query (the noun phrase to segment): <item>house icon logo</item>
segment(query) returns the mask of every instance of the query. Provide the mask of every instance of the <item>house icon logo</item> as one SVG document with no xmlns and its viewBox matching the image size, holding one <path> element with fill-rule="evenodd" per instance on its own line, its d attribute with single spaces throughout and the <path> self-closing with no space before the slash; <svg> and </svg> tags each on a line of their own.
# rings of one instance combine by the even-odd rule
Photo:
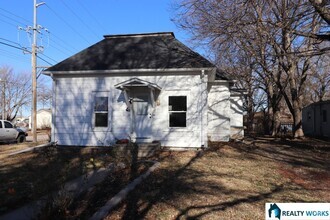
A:
<svg viewBox="0 0 330 220">
<path fill-rule="evenodd" d="M 280 220 L 281 218 L 281 209 L 276 205 L 278 204 L 273 203 L 275 204 L 270 204 L 270 208 L 268 210 L 268 216 L 269 218 L 273 218 L 274 217 L 279 219 Z"/>
</svg>

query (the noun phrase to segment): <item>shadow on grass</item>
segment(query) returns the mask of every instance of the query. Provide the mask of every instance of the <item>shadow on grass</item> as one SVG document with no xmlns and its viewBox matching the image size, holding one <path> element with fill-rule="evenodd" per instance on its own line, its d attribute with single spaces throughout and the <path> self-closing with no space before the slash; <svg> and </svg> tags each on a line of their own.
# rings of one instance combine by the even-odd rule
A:
<svg viewBox="0 0 330 220">
<path fill-rule="evenodd" d="M 126 200 L 124 212 L 122 219 L 144 219 L 150 210 L 158 203 L 166 203 L 180 212 L 175 219 L 179 219 L 187 214 L 190 210 L 198 210 L 199 213 L 186 219 L 197 219 L 212 212 L 223 210 L 244 203 L 251 203 L 263 200 L 270 197 L 275 193 L 277 193 L 283 190 L 283 186 L 275 186 L 271 191 L 254 195 L 247 196 L 243 198 L 239 198 L 232 201 L 226 201 L 210 205 L 188 206 L 183 209 L 174 205 L 169 203 L 168 201 L 178 200 L 183 195 L 189 197 L 198 194 L 208 196 L 215 196 L 220 192 L 229 196 L 232 193 L 238 193 L 232 190 L 211 181 L 206 180 L 202 181 L 198 178 L 205 176 L 204 172 L 195 170 L 191 166 L 200 158 L 204 156 L 204 152 L 198 152 L 195 156 L 190 159 L 185 165 L 176 170 L 162 170 L 160 176 L 156 173 L 149 179 L 145 180 L 145 184 L 129 194 Z M 195 187 L 194 184 L 199 184 L 206 187 L 201 188 Z M 221 178 L 220 174 L 217 178 Z"/>
<path fill-rule="evenodd" d="M 282 140 L 270 139 L 266 139 L 260 138 L 255 141 L 252 146 L 242 143 L 229 143 L 230 146 L 240 152 L 244 152 L 250 156 L 260 156 L 275 161 L 283 163 L 290 165 L 294 167 L 304 167 L 321 169 L 325 171 L 330 170 L 330 162 L 326 159 L 329 155 L 330 143 L 326 144 L 323 142 L 319 143 L 318 141 L 295 141 L 283 139 Z"/>
<path fill-rule="evenodd" d="M 216 178 L 242 178 L 243 181 L 253 181 L 245 176 L 238 177 L 235 173 L 238 169 L 233 168 L 233 173 L 212 173 L 208 170 L 203 171 L 194 169 L 193 165 L 201 158 L 210 156 L 213 151 L 221 154 L 220 150 L 224 144 L 215 145 L 204 152 L 199 152 L 183 165 L 176 169 L 163 169 L 156 172 L 134 191 L 129 194 L 124 204 L 117 208 L 114 212 L 123 212 L 121 219 L 142 219 L 146 218 L 148 214 L 157 204 L 164 203 L 167 208 L 172 207 L 178 212 L 172 214 L 178 219 L 199 219 L 204 216 L 233 207 L 243 204 L 252 204 L 260 202 L 265 202 L 275 198 L 281 198 L 288 202 L 299 202 L 314 201 L 316 198 L 310 198 L 304 201 L 304 197 L 285 197 L 286 193 L 304 194 L 304 189 L 292 185 L 283 185 L 284 181 L 279 184 L 275 181 L 264 184 L 268 186 L 256 191 L 250 190 L 240 191 L 240 185 L 233 189 L 227 187 L 219 182 L 212 182 L 212 179 L 203 179 L 206 175 L 210 175 Z M 242 159 L 246 158 L 254 161 L 263 160 L 265 164 L 269 160 L 276 161 L 294 166 L 314 167 L 326 170 L 329 165 L 329 161 L 313 158 L 313 148 L 307 147 L 303 148 L 299 148 L 299 144 L 292 146 L 292 143 L 288 142 L 281 143 L 268 141 L 269 148 L 248 145 L 241 143 L 226 143 L 226 146 L 238 152 L 238 155 L 232 154 L 228 157 L 238 157 L 234 159 Z M 204 205 L 203 203 L 195 204 L 194 200 L 198 199 L 197 194 L 208 197 L 217 196 L 220 194 L 226 198 L 218 200 L 218 202 L 212 202 Z M 188 199 L 188 203 L 180 204 L 180 202 L 183 197 Z"/>
<path fill-rule="evenodd" d="M 126 206 L 124 214 L 122 219 L 142 219 L 146 215 L 153 205 L 160 201 L 164 199 L 164 196 L 169 197 L 174 197 L 174 192 L 183 192 L 187 193 L 191 189 L 188 184 L 180 181 L 179 178 L 183 173 L 188 171 L 190 166 L 203 154 L 201 153 L 197 153 L 191 160 L 182 167 L 174 172 L 167 170 L 165 175 L 167 178 L 155 185 L 154 190 L 158 188 L 158 193 L 149 197 L 147 195 L 143 195 L 148 202 L 148 203 L 144 209 L 140 210 L 140 205 L 138 205 L 140 197 L 135 191 L 129 194 L 126 200 Z M 195 173 L 190 173 L 190 177 L 202 175 L 202 174 L 197 172 Z M 145 184 L 148 185 L 148 180 L 149 179 L 145 180 Z M 174 184 L 175 182 L 175 188 Z"/>
<path fill-rule="evenodd" d="M 85 153 L 83 148 L 79 147 L 71 148 L 64 148 L 46 147 L 35 151 L 16 155 L 5 158 L 0 169 L 0 177 L 1 181 L 0 192 L 0 208 L 1 206 L 0 215 L 1 215 L 20 207 L 28 203 L 35 201 L 48 194 L 59 189 L 68 181 L 84 174 L 87 170 L 86 164 L 90 165 L 89 169 L 93 169 L 93 163 L 90 162 L 90 158 L 93 157 L 93 153 Z"/>
</svg>

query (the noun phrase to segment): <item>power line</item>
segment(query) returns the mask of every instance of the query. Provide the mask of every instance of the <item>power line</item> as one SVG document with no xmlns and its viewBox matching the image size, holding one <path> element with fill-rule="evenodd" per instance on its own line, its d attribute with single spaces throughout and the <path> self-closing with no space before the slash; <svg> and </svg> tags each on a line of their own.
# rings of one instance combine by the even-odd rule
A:
<svg viewBox="0 0 330 220">
<path fill-rule="evenodd" d="M 48 64 L 52 66 L 53 64 L 43 58 L 38 55 L 37 56 L 38 58 L 42 60 Z"/>
<path fill-rule="evenodd" d="M 2 49 L 0 49 L 0 56 L 5 56 L 3 57 L 9 58 L 18 62 L 27 63 L 29 63 L 29 60 L 25 59 L 24 60 L 24 56 L 21 56 L 15 53 L 13 53 L 10 51 Z"/>
<path fill-rule="evenodd" d="M 2 16 L 12 21 L 19 23 L 23 25 L 25 25 L 25 24 L 19 21 L 9 17 L 10 16 L 3 15 L 5 14 L 0 14 Z"/>
<path fill-rule="evenodd" d="M 15 26 L 13 27 L 17 28 L 17 25 L 14 24 L 9 22 L 2 19 L 0 19 L 1 22 L 2 20 L 2 22 L 7 24 L 11 26 Z"/>
<path fill-rule="evenodd" d="M 80 16 L 77 15 L 66 3 L 62 0 L 61 0 L 62 4 L 78 19 L 84 26 L 94 34 L 97 38 L 99 37 L 93 30 L 90 26 L 86 24 L 87 23 L 83 21 L 80 17 Z"/>
<path fill-rule="evenodd" d="M 6 41 L 17 45 L 20 46 L 20 44 L 16 42 L 3 38 L 0 37 L 0 39 Z"/>
<path fill-rule="evenodd" d="M 20 50 L 24 52 L 31 53 L 29 54 L 33 53 L 25 48 L 16 46 L 3 42 L 0 41 L 0 45 L 1 44 L 17 49 Z M 38 55 L 37 56 L 37 57 L 45 62 L 50 65 L 54 65 L 53 64 L 43 58 Z"/>
<path fill-rule="evenodd" d="M 92 13 L 90 13 L 90 12 L 84 5 L 81 0 L 76 0 L 76 1 L 87 13 L 95 22 L 105 33 L 106 31 L 106 30 L 102 24 L 97 20 L 95 16 L 94 17 Z"/>
<path fill-rule="evenodd" d="M 77 49 L 75 49 L 75 48 L 71 46 L 71 48 L 71 49 L 67 47 L 70 47 L 70 44 L 69 44 L 64 41 L 58 38 L 58 40 L 59 40 L 62 42 L 60 43 L 56 41 L 51 37 L 50 36 L 50 41 L 54 43 L 61 48 L 67 51 L 68 52 L 70 52 L 67 54 L 72 54 L 76 53 Z M 56 48 L 53 43 L 52 45 L 51 43 L 51 47 L 52 47 Z M 56 38 L 56 36 L 52 34 L 50 35 L 53 36 Z M 63 44 L 65 44 L 65 46 L 62 46 L 61 43 Z"/>
<path fill-rule="evenodd" d="M 24 52 L 32 53 L 29 51 L 25 48 L 16 46 L 3 42 L 0 41 L 0 45 L 1 44 L 17 49 L 22 50 Z"/>
<path fill-rule="evenodd" d="M 24 18 L 9 11 L 2 8 L 0 8 L 0 10 L 4 11 L 9 14 L 11 14 L 11 15 L 21 19 L 25 21 L 26 22 L 30 23 L 31 25 L 32 22 Z"/>
<path fill-rule="evenodd" d="M 60 47 L 54 46 L 53 44 L 51 45 L 50 46 L 50 47 L 58 51 L 66 56 L 70 56 L 73 54 L 71 53 L 70 53 L 59 48 Z M 67 48 L 61 47 L 65 49 Z"/>
<path fill-rule="evenodd" d="M 86 43 L 90 44 L 90 42 L 79 32 L 73 27 L 64 19 L 61 16 L 57 15 L 59 14 L 47 5 L 44 5 L 56 16 L 73 31 L 83 39 Z"/>
<path fill-rule="evenodd" d="M 40 54 L 48 59 L 53 61 L 53 62 L 57 63 L 59 62 L 50 57 L 42 53 L 40 53 Z M 51 63 L 50 65 L 52 65 Z"/>
</svg>

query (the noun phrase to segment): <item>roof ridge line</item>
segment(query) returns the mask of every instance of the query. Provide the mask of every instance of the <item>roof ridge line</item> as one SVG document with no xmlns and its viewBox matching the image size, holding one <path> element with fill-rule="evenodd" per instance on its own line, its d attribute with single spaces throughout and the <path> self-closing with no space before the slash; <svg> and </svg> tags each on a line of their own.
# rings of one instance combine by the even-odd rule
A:
<svg viewBox="0 0 330 220">
<path fill-rule="evenodd" d="M 135 37 L 150 37 L 157 36 L 170 35 L 174 37 L 175 37 L 174 33 L 172 32 L 150 32 L 152 33 L 147 33 L 131 34 L 126 34 L 110 35 L 105 35 L 102 37 L 107 38 L 118 38 Z"/>
</svg>

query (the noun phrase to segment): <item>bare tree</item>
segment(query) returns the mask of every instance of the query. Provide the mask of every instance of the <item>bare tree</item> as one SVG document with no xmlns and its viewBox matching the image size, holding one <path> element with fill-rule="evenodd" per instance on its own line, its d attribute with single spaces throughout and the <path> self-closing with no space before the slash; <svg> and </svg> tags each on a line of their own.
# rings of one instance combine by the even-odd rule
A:
<svg viewBox="0 0 330 220">
<path fill-rule="evenodd" d="M 20 110 L 24 107 L 29 106 L 31 99 L 31 84 L 30 75 L 25 73 L 18 74 L 14 73 L 13 69 L 7 66 L 2 66 L 4 67 L 0 67 L 0 77 L 4 80 L 5 86 L 5 105 L 6 109 L 5 110 L 6 120 L 12 121 L 17 115 Z M 1 110 L 2 112 L 2 107 Z"/>
<path fill-rule="evenodd" d="M 255 80 L 268 96 L 268 110 L 272 118 L 272 133 L 276 134 L 279 127 L 278 118 L 279 106 L 283 97 L 294 119 L 294 137 L 304 136 L 301 124 L 302 99 L 306 88 L 306 82 L 310 73 L 311 57 L 321 52 L 320 48 L 315 46 L 320 43 L 311 37 L 297 34 L 298 33 L 317 33 L 320 29 L 318 17 L 312 5 L 304 0 L 282 0 L 278 1 L 264 0 L 254 0 L 250 1 L 240 0 L 211 0 L 207 1 L 189 0 L 180 1 L 177 11 L 178 15 L 175 23 L 192 34 L 192 40 L 209 45 L 217 55 L 215 57 L 232 62 L 232 66 L 240 70 L 244 69 L 244 65 L 249 67 L 250 71 L 241 71 L 247 74 L 245 78 L 239 75 L 240 79 L 246 79 L 246 85 L 254 85 L 250 81 Z M 243 55 L 250 62 L 238 62 Z M 230 62 L 219 62 L 222 69 L 224 63 L 228 68 Z"/>
<path fill-rule="evenodd" d="M 304 99 L 304 106 L 305 106 L 314 102 L 323 101 L 329 99 L 330 99 L 330 59 L 329 55 L 324 55 L 313 59 L 313 63 L 310 74 L 310 80 L 307 82 L 306 87 L 307 91 L 305 96 Z"/>
<path fill-rule="evenodd" d="M 330 10 L 329 6 L 330 6 L 329 0 L 309 0 L 309 1 L 315 9 L 317 12 L 325 22 L 327 22 L 328 25 L 330 25 Z"/>
<path fill-rule="evenodd" d="M 42 108 L 45 108 L 45 106 L 50 106 L 51 104 L 52 96 L 52 92 L 51 88 L 44 83 L 38 82 L 39 86 L 38 84 L 38 102 L 41 106 L 42 104 Z"/>
</svg>

